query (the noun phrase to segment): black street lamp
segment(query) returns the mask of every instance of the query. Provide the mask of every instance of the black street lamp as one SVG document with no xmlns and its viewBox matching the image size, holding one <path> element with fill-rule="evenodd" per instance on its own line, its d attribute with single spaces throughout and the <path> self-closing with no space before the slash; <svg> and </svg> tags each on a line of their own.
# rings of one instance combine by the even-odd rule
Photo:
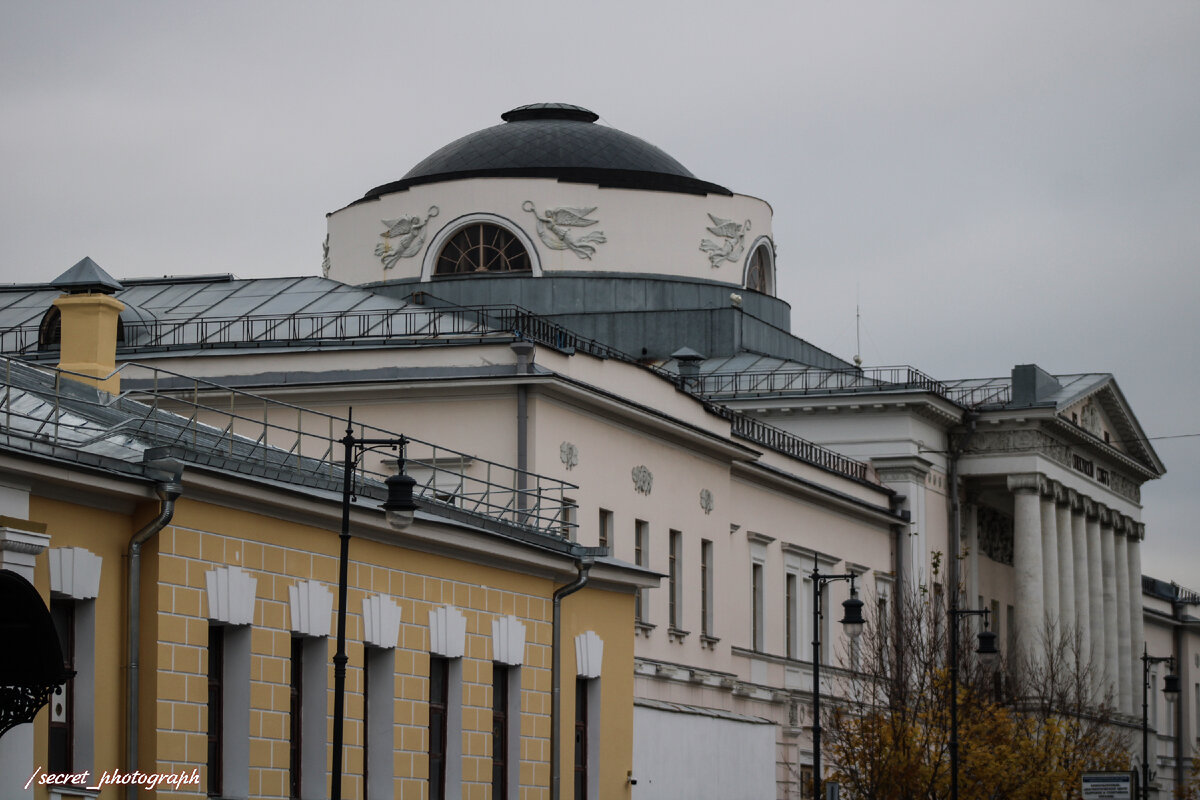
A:
<svg viewBox="0 0 1200 800">
<path fill-rule="evenodd" d="M 1142 770 L 1140 794 L 1142 800 L 1149 800 L 1149 784 L 1152 776 L 1149 761 L 1148 728 L 1149 674 L 1152 664 L 1167 663 L 1169 670 L 1173 671 L 1175 667 L 1174 656 L 1159 657 L 1149 656 L 1144 642 L 1143 654 L 1140 658 L 1143 664 L 1142 742 Z M 1164 677 L 1163 694 L 1168 703 L 1168 708 L 1172 707 L 1180 692 L 1180 680 L 1177 674 L 1169 674 Z"/>
<path fill-rule="evenodd" d="M 861 635 L 865 623 L 862 613 L 863 602 L 858 598 L 855 586 L 856 574 L 850 573 L 835 575 L 823 575 L 815 565 L 811 574 L 813 589 L 813 647 L 812 651 L 813 669 L 813 798 L 821 798 L 821 737 L 820 714 L 820 621 L 822 617 L 821 604 L 821 591 L 826 584 L 837 581 L 849 580 L 850 584 L 850 598 L 843 602 L 844 616 L 841 621 L 848 636 L 854 641 Z"/>
<path fill-rule="evenodd" d="M 951 720 L 950 735 L 951 787 L 951 800 L 958 800 L 958 700 L 957 696 L 959 660 L 959 618 L 971 616 L 983 616 L 984 629 L 977 635 L 978 643 L 976 654 L 982 657 L 985 664 L 993 661 L 998 655 L 996 644 L 996 634 L 989 629 L 990 609 L 960 609 L 952 605 L 948 610 L 950 621 L 950 675 L 951 679 L 950 698 Z"/>
<path fill-rule="evenodd" d="M 398 471 L 386 479 L 387 498 L 382 505 L 388 522 L 393 528 L 402 529 L 411 524 L 416 506 L 413 497 L 415 479 L 404 474 L 404 448 L 407 438 L 359 438 L 354 436 L 352 427 L 348 420 L 346 434 L 341 440 L 344 447 L 342 514 L 340 545 L 337 628 L 337 649 L 334 658 L 334 693 L 333 751 L 330 800 L 341 800 L 344 723 L 344 701 L 347 658 L 345 637 L 348 584 L 348 552 L 350 536 L 350 508 L 353 491 L 353 471 L 358 461 L 367 451 L 387 447 L 399 450 Z"/>
</svg>

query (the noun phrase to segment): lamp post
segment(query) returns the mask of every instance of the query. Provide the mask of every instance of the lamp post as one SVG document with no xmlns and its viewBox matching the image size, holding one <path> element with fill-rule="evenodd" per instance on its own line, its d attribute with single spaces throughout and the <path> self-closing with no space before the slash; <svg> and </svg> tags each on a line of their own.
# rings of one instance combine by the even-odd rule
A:
<svg viewBox="0 0 1200 800">
<path fill-rule="evenodd" d="M 1141 660 L 1143 664 L 1142 739 L 1142 770 L 1140 794 L 1142 800 L 1148 800 L 1151 775 L 1149 762 L 1148 729 L 1149 674 L 1152 664 L 1167 663 L 1169 670 L 1175 670 L 1174 656 L 1159 657 L 1149 656 L 1145 643 Z M 1163 693 L 1170 708 L 1180 692 L 1180 681 L 1178 675 L 1169 674 L 1164 677 Z"/>
<path fill-rule="evenodd" d="M 958 704 L 957 700 L 959 655 L 959 621 L 961 617 L 976 616 L 983 616 L 984 630 L 978 634 L 978 646 L 976 652 L 986 662 L 990 662 L 999 654 L 996 645 L 996 634 L 989 629 L 990 609 L 960 609 L 952 605 L 948 610 L 950 621 L 950 675 L 951 679 L 950 698 L 951 721 L 950 732 L 951 788 L 950 800 L 958 800 L 958 725 L 957 720 Z"/>
<path fill-rule="evenodd" d="M 353 470 L 359 459 L 369 450 L 386 447 L 399 449 L 398 472 L 386 478 L 387 498 L 382 505 L 388 522 L 393 528 L 402 529 L 411 524 L 416 506 L 413 497 L 415 480 L 403 473 L 406 438 L 359 438 L 354 436 L 352 426 L 348 420 L 346 435 L 341 439 L 344 449 L 342 508 L 340 542 L 337 630 L 337 649 L 334 658 L 334 693 L 333 752 L 330 796 L 332 800 L 342 800 L 342 767 L 344 723 L 344 701 L 347 658 L 345 637 L 348 584 L 348 555 L 350 535 L 350 506 L 353 493 Z"/>
<path fill-rule="evenodd" d="M 813 668 L 813 779 L 814 798 L 820 799 L 822 781 L 821 776 L 820 678 L 820 621 L 822 617 L 821 604 L 821 591 L 826 584 L 837 581 L 849 580 L 850 584 L 850 598 L 843 602 L 844 616 L 841 621 L 847 634 L 854 640 L 862 633 L 864 622 L 862 614 L 863 602 L 858 599 L 855 585 L 856 573 L 832 575 L 821 574 L 815 565 L 811 574 L 813 589 L 813 648 L 812 652 Z"/>
</svg>

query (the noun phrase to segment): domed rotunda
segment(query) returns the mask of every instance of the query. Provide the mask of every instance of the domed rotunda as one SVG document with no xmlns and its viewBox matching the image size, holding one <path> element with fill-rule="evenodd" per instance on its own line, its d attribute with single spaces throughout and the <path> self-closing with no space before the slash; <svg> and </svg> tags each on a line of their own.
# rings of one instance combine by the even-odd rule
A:
<svg viewBox="0 0 1200 800">
<path fill-rule="evenodd" d="M 503 123 L 471 133 L 436 150 L 398 180 L 372 188 L 360 199 L 328 216 L 326 274 L 331 278 L 401 297 L 423 291 L 423 296 L 460 305 L 513 304 L 559 321 L 582 335 L 603 339 L 637 356 L 664 357 L 684 345 L 709 355 L 747 346 L 719 333 L 714 341 L 712 320 L 695 319 L 696 333 L 680 332 L 678 315 L 666 327 L 654 314 L 734 308 L 774 329 L 788 329 L 790 306 L 775 297 L 775 265 L 770 204 L 699 178 L 663 150 L 635 136 L 599 123 L 599 115 L 582 107 L 558 102 L 520 106 L 501 115 Z M 613 313 L 622 313 L 622 335 L 613 336 Z"/>
</svg>

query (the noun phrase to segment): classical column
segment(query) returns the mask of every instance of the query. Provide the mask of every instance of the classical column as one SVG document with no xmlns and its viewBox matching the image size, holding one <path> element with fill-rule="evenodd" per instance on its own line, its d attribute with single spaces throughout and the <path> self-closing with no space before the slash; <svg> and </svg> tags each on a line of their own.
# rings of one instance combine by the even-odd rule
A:
<svg viewBox="0 0 1200 800">
<path fill-rule="evenodd" d="M 978 492 L 968 489 L 966 495 L 966 503 L 964 509 L 964 515 L 966 530 L 966 578 L 967 608 L 974 608 L 978 600 L 980 591 L 979 574 L 978 502 Z M 996 629 L 998 621 L 992 621 L 992 630 Z"/>
<path fill-rule="evenodd" d="M 1099 518 L 1099 507 L 1093 500 L 1085 499 L 1084 506 L 1087 544 L 1089 595 L 1089 612 L 1093 679 L 1098 699 L 1103 699 L 1105 692 L 1105 655 L 1106 649 L 1105 634 L 1103 562 Z"/>
<path fill-rule="evenodd" d="M 1113 514 L 1117 594 L 1118 662 L 1118 697 L 1120 710 L 1129 714 L 1133 714 L 1133 686 L 1131 652 L 1131 623 L 1129 613 L 1131 605 L 1131 593 L 1126 530 L 1123 518 Z"/>
<path fill-rule="evenodd" d="M 1042 557 L 1045 627 L 1048 634 L 1054 638 L 1059 627 L 1060 608 L 1057 522 L 1053 488 L 1051 482 L 1043 480 L 1040 487 L 1040 514 Z"/>
<path fill-rule="evenodd" d="M 1009 654 L 1016 665 L 1027 659 L 1036 666 L 1043 663 L 1043 628 L 1045 621 L 1043 575 L 1041 560 L 1042 552 L 1041 519 L 1039 489 L 1041 481 L 1038 474 L 1008 475 L 1007 486 L 1014 496 L 1014 538 L 1013 561 L 1015 577 L 1015 614 L 1017 654 Z"/>
<path fill-rule="evenodd" d="M 1068 490 L 1056 481 L 1054 488 L 1058 553 L 1059 615 L 1059 631 L 1069 637 L 1074 637 L 1077 624 L 1075 605 L 1075 566 L 1073 554 L 1073 535 Z"/>
<path fill-rule="evenodd" d="M 1089 585 L 1088 547 L 1084 513 L 1084 499 L 1073 490 L 1068 490 L 1073 550 L 1075 588 L 1076 634 L 1079 650 L 1078 655 L 1081 662 L 1086 665 L 1092 662 L 1092 647 L 1090 613 L 1091 603 Z"/>
<path fill-rule="evenodd" d="M 1117 594 L 1115 537 L 1111 522 L 1111 511 L 1103 507 L 1100 512 L 1100 530 L 1102 566 L 1104 646 L 1104 691 L 1106 695 L 1111 694 L 1114 702 L 1119 701 L 1119 650 L 1117 616 Z"/>
<path fill-rule="evenodd" d="M 1126 524 L 1130 591 L 1129 613 L 1131 632 L 1129 639 L 1131 646 L 1131 663 L 1132 675 L 1138 676 L 1142 667 L 1140 656 L 1144 642 L 1143 594 L 1142 589 L 1140 543 L 1144 536 L 1144 525 L 1129 519 Z M 1134 685 L 1138 684 L 1135 676 Z"/>
</svg>

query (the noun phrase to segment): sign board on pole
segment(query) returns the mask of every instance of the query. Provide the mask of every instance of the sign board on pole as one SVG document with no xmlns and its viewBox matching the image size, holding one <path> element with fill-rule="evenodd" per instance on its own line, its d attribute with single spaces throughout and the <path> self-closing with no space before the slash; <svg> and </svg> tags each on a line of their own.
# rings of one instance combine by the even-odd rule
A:
<svg viewBox="0 0 1200 800">
<path fill-rule="evenodd" d="M 1134 800 L 1136 787 L 1135 772 L 1092 772 L 1082 774 L 1082 800 Z"/>
</svg>

